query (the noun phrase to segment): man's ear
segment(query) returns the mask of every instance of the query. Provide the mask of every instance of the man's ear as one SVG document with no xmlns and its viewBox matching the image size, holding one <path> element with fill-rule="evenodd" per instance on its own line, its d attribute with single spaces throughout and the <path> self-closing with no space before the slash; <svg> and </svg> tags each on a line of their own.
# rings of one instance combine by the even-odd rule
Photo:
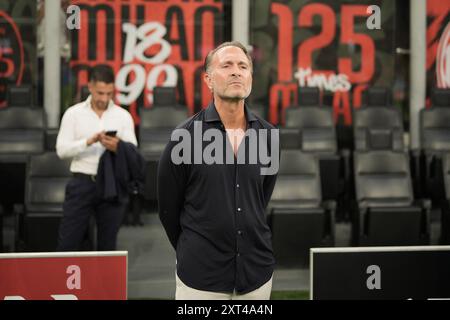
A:
<svg viewBox="0 0 450 320">
<path fill-rule="evenodd" d="M 208 88 L 212 91 L 213 86 L 212 84 L 212 80 L 208 72 L 207 71 L 204 75 L 204 81 Z"/>
</svg>

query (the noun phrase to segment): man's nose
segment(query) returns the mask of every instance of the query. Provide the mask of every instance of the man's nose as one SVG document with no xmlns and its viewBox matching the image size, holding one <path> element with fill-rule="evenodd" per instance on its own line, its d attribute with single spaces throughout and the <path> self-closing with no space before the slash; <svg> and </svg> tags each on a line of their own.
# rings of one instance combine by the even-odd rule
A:
<svg viewBox="0 0 450 320">
<path fill-rule="evenodd" d="M 235 66 L 232 67 L 231 71 L 231 75 L 240 76 L 241 76 L 241 71 L 239 67 L 235 65 Z"/>
</svg>

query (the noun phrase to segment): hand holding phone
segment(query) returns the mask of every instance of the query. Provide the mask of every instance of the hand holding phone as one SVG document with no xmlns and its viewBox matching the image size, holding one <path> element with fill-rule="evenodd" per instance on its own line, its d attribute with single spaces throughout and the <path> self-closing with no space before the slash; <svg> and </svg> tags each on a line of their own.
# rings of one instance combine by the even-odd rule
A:
<svg viewBox="0 0 450 320">
<path fill-rule="evenodd" d="M 104 136 L 103 137 L 100 141 L 103 146 L 108 150 L 114 152 L 118 151 L 117 150 L 117 147 L 119 140 L 116 136 L 117 132 L 117 130 L 109 130 L 104 132 Z"/>
<path fill-rule="evenodd" d="M 105 133 L 106 135 L 111 137 L 115 137 L 117 133 L 117 130 L 109 130 L 111 131 L 106 131 Z"/>
</svg>

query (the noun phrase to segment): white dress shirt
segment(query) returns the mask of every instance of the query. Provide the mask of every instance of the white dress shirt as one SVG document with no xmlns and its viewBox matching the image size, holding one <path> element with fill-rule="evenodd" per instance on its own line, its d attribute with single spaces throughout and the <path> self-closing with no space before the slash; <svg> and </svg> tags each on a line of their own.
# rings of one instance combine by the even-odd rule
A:
<svg viewBox="0 0 450 320">
<path fill-rule="evenodd" d="M 89 146 L 87 144 L 87 140 L 96 134 L 102 131 L 116 130 L 118 138 L 124 141 L 132 143 L 137 146 L 137 142 L 134 129 L 134 123 L 132 118 L 128 111 L 116 105 L 111 101 L 106 109 L 100 118 L 91 107 L 91 96 L 89 96 L 86 101 L 77 104 L 67 109 L 63 116 L 57 138 L 56 147 L 57 154 L 61 159 L 68 158 L 72 158 L 70 171 L 92 175 L 96 175 L 100 157 L 105 150 L 105 148 L 99 141 Z"/>
</svg>

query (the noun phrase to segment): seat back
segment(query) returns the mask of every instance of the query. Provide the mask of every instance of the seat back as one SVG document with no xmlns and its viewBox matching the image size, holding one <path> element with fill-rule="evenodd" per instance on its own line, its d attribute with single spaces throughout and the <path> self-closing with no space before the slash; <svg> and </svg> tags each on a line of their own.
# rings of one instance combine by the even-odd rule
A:
<svg viewBox="0 0 450 320">
<path fill-rule="evenodd" d="M 299 130 L 298 143 L 303 151 L 308 152 L 322 152 L 335 153 L 337 150 L 337 139 L 336 132 L 333 120 L 333 112 L 331 108 L 327 107 L 291 107 L 286 110 L 286 132 L 294 128 Z M 282 129 L 282 135 L 286 136 Z"/>
<path fill-rule="evenodd" d="M 176 107 L 177 105 L 176 92 L 176 87 L 162 87 L 158 86 L 154 88 L 153 93 L 153 107 Z"/>
<path fill-rule="evenodd" d="M 29 160 L 27 168 L 25 192 L 25 204 L 27 215 L 39 213 L 55 213 L 62 212 L 62 207 L 65 197 L 65 187 L 71 176 L 70 169 L 70 160 L 62 160 L 57 157 L 56 153 L 52 152 L 47 152 L 42 154 L 31 156 Z"/>
<path fill-rule="evenodd" d="M 391 90 L 385 87 L 369 87 L 363 94 L 363 105 L 368 106 L 376 107 L 377 106 L 383 106 L 383 107 L 392 105 L 392 94 Z"/>
<path fill-rule="evenodd" d="M 361 151 L 370 150 L 390 150 L 401 151 L 404 149 L 403 136 L 403 125 L 401 115 L 399 110 L 389 107 L 378 106 L 380 107 L 370 107 L 358 109 L 354 113 L 354 134 L 355 150 Z"/>
<path fill-rule="evenodd" d="M 278 265 L 285 267 L 303 267 L 309 264 L 309 249 L 313 247 L 334 245 L 334 212 L 327 212 L 322 205 L 322 197 L 320 183 L 319 160 L 314 154 L 304 153 L 299 150 L 282 150 L 277 181 L 268 207 L 270 211 L 269 224 L 272 230 L 272 242 L 275 255 Z"/>
<path fill-rule="evenodd" d="M 45 113 L 43 109 L 39 108 L 30 108 L 24 107 L 22 108 L 7 108 L 0 110 L 0 154 L 18 154 L 22 155 L 40 153 L 44 150 L 45 130 Z"/>
<path fill-rule="evenodd" d="M 187 119 L 188 115 L 187 109 L 175 107 L 167 107 L 165 108 L 142 108 L 140 111 L 140 116 L 141 120 L 140 125 L 140 129 L 161 129 L 166 128 L 173 129 L 182 122 Z"/>
<path fill-rule="evenodd" d="M 32 93 L 32 89 L 31 85 L 8 85 L 7 90 L 7 107 L 32 107 L 33 105 Z"/>
<path fill-rule="evenodd" d="M 420 132 L 421 148 L 429 153 L 446 151 L 450 150 L 450 108 L 440 107 L 433 107 L 426 109 L 422 109 L 420 112 Z"/>
<path fill-rule="evenodd" d="M 47 152 L 39 155 L 31 156 L 27 164 L 26 186 L 25 199 L 25 214 L 22 229 L 24 233 L 19 236 L 22 239 L 22 249 L 27 251 L 38 252 L 52 251 L 56 250 L 60 222 L 63 216 L 63 205 L 65 198 L 65 192 L 67 184 L 71 178 L 70 165 L 70 160 L 62 160 L 58 158 L 55 152 Z M 81 250 L 95 250 L 95 240 L 93 235 L 95 231 L 94 225 L 91 220 L 82 244 Z"/>
<path fill-rule="evenodd" d="M 445 198 L 448 200 L 450 200 L 450 153 L 447 153 L 443 158 L 443 166 L 442 164 L 443 170 L 444 185 L 445 193 Z"/>
<path fill-rule="evenodd" d="M 282 150 L 277 181 L 271 199 L 273 201 L 285 201 L 315 207 L 319 207 L 322 200 L 320 182 L 320 176 L 318 160 L 314 155 L 304 153 L 298 150 Z"/>
<path fill-rule="evenodd" d="M 166 145 L 170 140 L 171 133 L 177 126 L 188 118 L 188 114 L 187 110 L 179 107 L 166 107 L 162 108 L 141 109 L 141 121 L 139 129 L 139 147 L 145 158 L 146 157 L 159 158 Z"/>
<path fill-rule="evenodd" d="M 407 206 L 412 204 L 413 200 L 413 196 L 412 185 L 410 175 L 409 160 L 407 154 L 403 152 L 381 151 L 371 151 L 367 152 L 355 152 L 354 157 L 354 169 L 356 189 L 356 197 L 359 203 L 363 202 L 372 207 L 399 206 Z"/>
<path fill-rule="evenodd" d="M 431 100 L 432 106 L 437 107 L 446 107 L 450 106 L 450 89 L 434 88 L 431 93 Z"/>
<path fill-rule="evenodd" d="M 298 105 L 303 107 L 308 106 L 321 106 L 322 104 L 321 100 L 320 89 L 316 87 L 299 87 L 298 94 Z"/>
</svg>

